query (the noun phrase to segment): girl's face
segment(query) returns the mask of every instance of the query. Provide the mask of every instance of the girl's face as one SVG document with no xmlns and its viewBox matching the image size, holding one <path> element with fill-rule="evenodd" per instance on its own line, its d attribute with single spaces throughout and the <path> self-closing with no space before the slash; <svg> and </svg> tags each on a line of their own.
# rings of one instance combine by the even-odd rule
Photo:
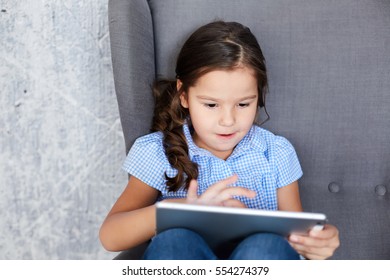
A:
<svg viewBox="0 0 390 280">
<path fill-rule="evenodd" d="M 245 67 L 240 67 L 230 71 L 222 70 L 218 70 L 212 71 L 200 77 L 194 86 L 189 88 L 188 92 L 182 94 L 180 98 L 182 106 L 189 109 L 192 124 L 195 130 L 193 137 L 195 143 L 201 148 L 208 150 L 216 156 L 224 160 L 228 158 L 235 147 L 248 132 L 253 124 L 257 113 L 258 95 L 257 81 L 252 70 Z M 178 87 L 182 86 L 178 81 Z"/>
</svg>

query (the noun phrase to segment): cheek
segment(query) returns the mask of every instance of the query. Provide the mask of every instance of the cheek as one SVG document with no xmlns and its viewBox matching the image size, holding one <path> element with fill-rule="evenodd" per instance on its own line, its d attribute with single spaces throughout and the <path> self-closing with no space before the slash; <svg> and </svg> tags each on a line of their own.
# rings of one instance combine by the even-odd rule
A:
<svg viewBox="0 0 390 280">
<path fill-rule="evenodd" d="M 257 114 L 258 109 L 254 108 L 253 109 L 245 111 L 246 112 L 240 115 L 241 121 L 242 124 L 246 124 L 248 126 L 252 126 L 256 120 Z"/>
<path fill-rule="evenodd" d="M 202 111 L 196 108 L 190 108 L 190 116 L 192 124 L 196 127 L 197 126 L 201 128 L 207 126 L 208 121 L 206 120 L 208 119 Z"/>
</svg>

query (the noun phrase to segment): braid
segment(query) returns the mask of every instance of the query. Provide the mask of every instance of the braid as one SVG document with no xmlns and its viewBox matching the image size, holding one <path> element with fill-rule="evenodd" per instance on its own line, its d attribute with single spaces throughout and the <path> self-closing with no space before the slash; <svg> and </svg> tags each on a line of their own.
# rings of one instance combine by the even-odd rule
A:
<svg viewBox="0 0 390 280">
<path fill-rule="evenodd" d="M 169 191 L 177 191 L 185 182 L 185 188 L 187 189 L 191 180 L 198 178 L 198 169 L 197 164 L 193 162 L 189 159 L 187 142 L 183 130 L 183 125 L 188 115 L 188 110 L 182 107 L 180 101 L 180 95 L 177 91 L 176 86 L 176 81 L 161 80 L 154 83 L 153 90 L 155 101 L 155 106 L 153 120 L 152 131 L 161 131 L 163 134 L 163 144 L 167 158 L 172 167 L 177 170 L 177 175 L 174 177 L 169 177 L 165 174 Z"/>
</svg>

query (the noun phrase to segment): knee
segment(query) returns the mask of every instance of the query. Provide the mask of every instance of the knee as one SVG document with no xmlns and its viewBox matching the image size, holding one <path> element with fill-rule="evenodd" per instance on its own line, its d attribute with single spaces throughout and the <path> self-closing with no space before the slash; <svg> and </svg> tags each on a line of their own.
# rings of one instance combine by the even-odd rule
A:
<svg viewBox="0 0 390 280">
<path fill-rule="evenodd" d="M 270 233 L 257 233 L 249 236 L 243 240 L 240 244 L 245 247 L 260 248 L 264 251 L 270 250 L 271 251 L 277 248 L 290 247 L 291 247 L 287 241 L 284 237 L 276 234 Z"/>
<path fill-rule="evenodd" d="M 143 257 L 145 259 L 202 259 L 213 258 L 212 253 L 203 239 L 200 235 L 193 231 L 187 229 L 179 228 L 173 228 L 160 233 L 153 238 L 146 251 Z"/>
<path fill-rule="evenodd" d="M 159 250 L 169 249 L 167 248 L 173 249 L 181 247 L 185 244 L 195 244 L 201 237 L 196 233 L 190 230 L 181 228 L 172 228 L 174 229 L 169 229 L 162 232 L 153 237 L 149 246 L 150 247 Z"/>
<path fill-rule="evenodd" d="M 261 246 L 263 247 L 277 244 L 283 244 L 288 243 L 284 237 L 283 236 L 271 233 L 257 233 L 249 236 L 246 239 L 242 240 L 251 245 L 257 246 Z"/>
<path fill-rule="evenodd" d="M 196 241 L 201 238 L 197 233 L 188 229 L 182 228 L 173 228 L 164 231 L 156 235 L 156 236 L 152 238 L 152 242 L 162 240 L 165 242 L 172 242 L 175 244 L 177 244 L 179 240 L 185 240 L 189 242 L 193 241 L 192 240 Z"/>
<path fill-rule="evenodd" d="M 285 238 L 279 235 L 274 234 L 270 233 L 258 233 L 250 236 L 246 238 L 239 244 L 235 250 L 232 255 L 236 259 L 265 259 L 269 260 L 278 259 L 299 259 L 298 253 L 293 249 Z"/>
</svg>

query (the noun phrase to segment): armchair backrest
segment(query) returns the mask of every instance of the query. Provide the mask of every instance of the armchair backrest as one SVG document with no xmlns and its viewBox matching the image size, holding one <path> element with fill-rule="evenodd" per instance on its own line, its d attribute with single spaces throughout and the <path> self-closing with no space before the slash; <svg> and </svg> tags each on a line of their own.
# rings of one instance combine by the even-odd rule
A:
<svg viewBox="0 0 390 280">
<path fill-rule="evenodd" d="M 237 21 L 249 26 L 258 39 L 266 59 L 269 79 L 269 94 L 267 98 L 267 109 L 271 117 L 264 127 L 289 139 L 295 147 L 305 175 L 299 182 L 303 205 L 306 211 L 324 212 L 340 230 L 341 246 L 335 255 L 334 259 L 390 259 L 390 68 L 390 1 L 357 1 L 351 0 L 335 1 L 231 0 L 197 0 L 193 1 L 173 0 L 110 0 L 109 5 L 110 33 L 115 86 L 127 151 L 138 136 L 149 132 L 153 108 L 151 85 L 156 77 L 174 78 L 174 65 L 177 54 L 186 37 L 199 26 L 214 20 Z"/>
</svg>

